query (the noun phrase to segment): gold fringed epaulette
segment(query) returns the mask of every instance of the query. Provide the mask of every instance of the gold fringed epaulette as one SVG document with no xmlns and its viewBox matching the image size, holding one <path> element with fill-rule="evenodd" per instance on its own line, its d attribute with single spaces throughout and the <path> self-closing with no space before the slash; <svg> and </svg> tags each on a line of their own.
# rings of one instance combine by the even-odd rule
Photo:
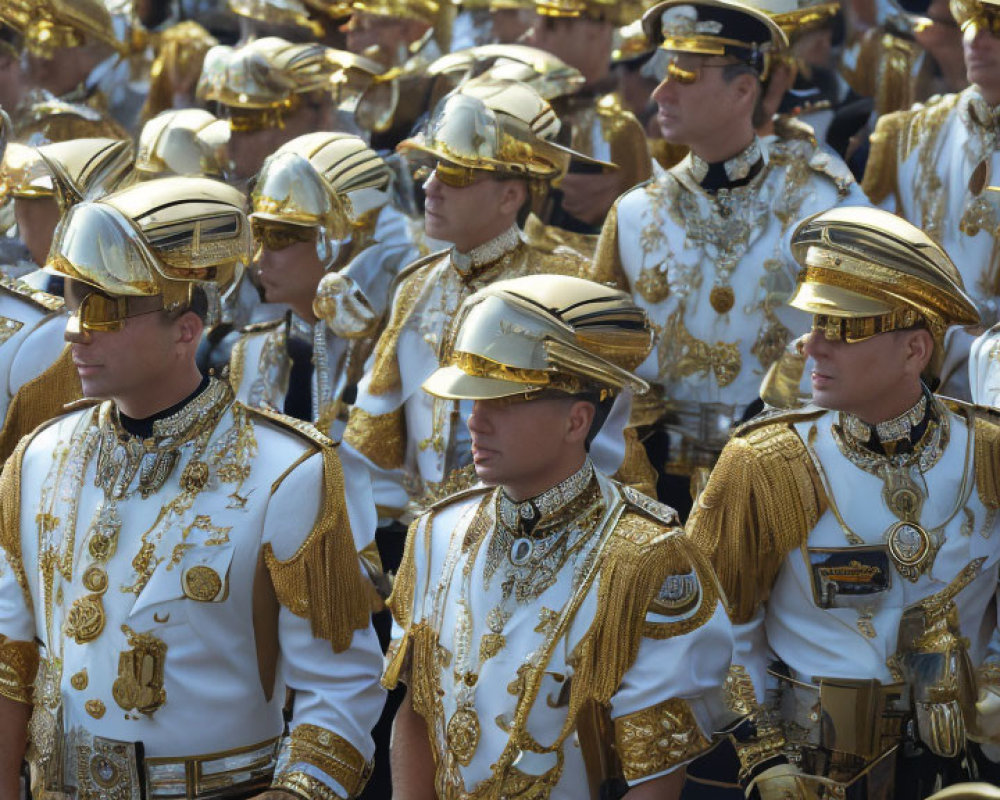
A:
<svg viewBox="0 0 1000 800">
<path fill-rule="evenodd" d="M 572 657 L 575 670 L 571 691 L 570 708 L 578 708 L 585 699 L 593 699 L 600 703 L 608 702 L 618 688 L 625 673 L 635 661 L 644 632 L 647 612 L 669 576 L 690 568 L 683 559 L 678 559 L 678 550 L 668 540 L 679 535 L 678 528 L 657 521 L 642 513 L 629 513 L 630 505 L 626 503 L 604 548 L 598 581 L 597 614 L 589 630 L 577 646 Z"/>
<path fill-rule="evenodd" d="M 712 563 L 729 603 L 734 622 L 747 622 L 767 596 L 785 556 L 805 541 L 826 507 L 826 498 L 807 450 L 791 423 L 824 413 L 814 408 L 795 412 L 783 412 L 763 421 L 751 421 L 736 432 L 725 447 L 704 491 L 697 501 L 687 524 L 688 535 Z"/>
<path fill-rule="evenodd" d="M 896 112 L 879 118 L 874 131 L 870 137 L 870 152 L 862 182 L 862 190 L 873 203 L 880 204 L 890 195 L 897 192 L 898 170 L 900 154 L 900 138 L 911 112 Z"/>
<path fill-rule="evenodd" d="M 939 401 L 949 410 L 965 418 L 968 423 L 970 435 L 974 435 L 975 448 L 974 459 L 976 486 L 979 498 L 987 508 L 996 509 L 1000 508 L 1000 411 L 991 407 L 982 406 L 959 401 L 952 398 L 938 397 Z"/>
<path fill-rule="evenodd" d="M 283 429 L 305 439 L 314 445 L 321 448 L 336 447 L 335 443 L 327 436 L 316 428 L 312 423 L 265 408 L 245 405 L 237 401 L 241 406 L 248 411 L 251 415 L 261 417 Z"/>
<path fill-rule="evenodd" d="M 392 642 L 386 654 L 386 661 L 381 684 L 387 689 L 394 689 L 402 678 L 405 682 L 410 660 L 410 643 L 414 594 L 416 587 L 416 563 L 414 553 L 415 541 L 423 527 L 432 523 L 433 512 L 429 512 L 413 521 L 409 526 L 406 537 L 403 556 L 394 580 L 392 593 L 386 602 L 395 621 L 404 632 L 403 638 Z"/>
<path fill-rule="evenodd" d="M 100 402 L 93 398 L 82 398 L 82 387 L 76 367 L 73 363 L 71 349 L 67 345 L 56 360 L 43 372 L 22 386 L 10 403 L 0 434 L 0 462 L 8 458 L 20 440 L 44 423 L 77 409 Z"/>
<path fill-rule="evenodd" d="M 333 447 L 323 446 L 321 450 L 323 462 L 323 492 L 321 508 L 313 529 L 299 549 L 289 560 L 281 561 L 275 556 L 269 542 L 264 549 L 265 564 L 270 574 L 278 601 L 295 615 L 309 620 L 313 636 L 331 642 L 334 652 L 342 652 L 350 646 L 354 631 L 366 628 L 370 623 L 370 614 L 379 601 L 374 588 L 362 573 L 355 546 L 345 500 L 343 474 L 339 459 Z"/>
</svg>

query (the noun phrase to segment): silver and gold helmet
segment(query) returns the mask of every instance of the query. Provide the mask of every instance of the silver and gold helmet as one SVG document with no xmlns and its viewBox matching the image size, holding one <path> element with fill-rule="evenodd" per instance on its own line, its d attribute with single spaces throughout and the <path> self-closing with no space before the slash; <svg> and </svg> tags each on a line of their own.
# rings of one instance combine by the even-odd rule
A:
<svg viewBox="0 0 1000 800">
<path fill-rule="evenodd" d="M 139 135 L 135 167 L 143 178 L 182 175 L 222 178 L 227 160 L 227 148 L 230 132 L 228 123 L 201 109 L 190 108 L 162 112 L 144 125 Z"/>
<path fill-rule="evenodd" d="M 372 213 L 386 204 L 390 199 L 392 172 L 386 162 L 357 136 L 339 133 L 316 133 L 298 137 L 285 144 L 265 161 L 251 197 L 253 209 L 251 220 L 323 229 L 328 237 L 335 240 L 348 239 L 354 229 L 365 224 Z"/>
<path fill-rule="evenodd" d="M 571 160 L 585 160 L 613 170 L 614 165 L 598 162 L 552 142 L 562 125 L 548 102 L 526 84 L 508 80 L 492 80 L 485 77 L 467 82 L 440 101 L 428 123 L 426 132 L 401 142 L 397 149 L 405 154 L 436 160 L 436 172 L 443 181 L 455 186 L 470 185 L 475 179 L 475 172 L 486 172 L 501 178 L 517 178 L 546 183 L 556 180 L 566 173 Z"/>
<path fill-rule="evenodd" d="M 218 317 L 219 297 L 233 286 L 251 257 L 251 238 L 249 225 L 243 209 L 245 198 L 239 191 L 218 181 L 192 177 L 166 177 L 139 183 L 93 202 L 84 202 L 72 208 L 57 226 L 46 271 L 86 284 L 111 297 L 162 297 L 165 310 L 174 311 L 190 307 L 194 288 L 201 287 L 209 301 L 209 322 Z"/>
<path fill-rule="evenodd" d="M 79 47 L 92 42 L 99 42 L 111 47 L 124 56 L 131 50 L 131 43 L 115 35 L 112 16 L 103 0 L 4 0 L 0 5 L 0 22 L 9 26 L 21 35 L 29 52 L 44 57 L 51 57 L 56 51 L 66 48 Z"/>
<path fill-rule="evenodd" d="M 606 396 L 628 389 L 642 395 L 649 386 L 632 372 L 652 350 L 652 333 L 647 317 L 626 292 L 573 276 L 533 275 L 494 283 L 467 298 L 460 309 L 454 335 L 445 345 L 440 367 L 422 386 L 433 395 L 448 399 L 496 399 L 556 390 L 570 394 L 597 391 Z"/>
<path fill-rule="evenodd" d="M 63 213 L 73 205 L 85 199 L 107 193 L 117 187 L 128 174 L 132 166 L 132 147 L 130 142 L 123 140 L 95 138 L 91 139 L 78 139 L 35 147 L 14 143 L 8 144 L 0 171 L 0 196 L 28 198 L 54 197 Z"/>
<path fill-rule="evenodd" d="M 207 55 L 197 90 L 199 99 L 218 103 L 228 108 L 232 130 L 254 130 L 282 126 L 286 117 L 298 108 L 304 96 L 314 92 L 332 93 L 338 106 L 357 98 L 384 68 L 370 60 L 317 44 L 293 44 L 277 37 L 265 37 L 236 48 L 225 46 L 213 47 Z"/>
</svg>

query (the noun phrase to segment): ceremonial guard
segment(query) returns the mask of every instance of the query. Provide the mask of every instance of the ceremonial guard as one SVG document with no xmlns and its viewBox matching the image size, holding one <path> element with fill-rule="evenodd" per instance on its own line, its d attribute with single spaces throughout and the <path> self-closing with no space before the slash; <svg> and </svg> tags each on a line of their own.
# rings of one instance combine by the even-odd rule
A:
<svg viewBox="0 0 1000 800">
<path fill-rule="evenodd" d="M 735 739 L 744 787 L 756 787 L 762 799 L 822 797 L 923 798 L 942 785 L 976 774 L 970 739 L 995 744 L 1000 730 L 1000 644 L 994 614 L 1000 553 L 997 524 L 1000 501 L 1000 421 L 987 410 L 938 397 L 927 388 L 941 364 L 944 335 L 949 325 L 974 323 L 978 314 L 948 256 L 930 238 L 905 221 L 882 210 L 844 206 L 801 222 L 790 243 L 802 270 L 792 304 L 813 315 L 813 328 L 804 349 L 812 361 L 813 407 L 765 416 L 738 429 L 722 454 L 688 523 L 688 534 L 713 561 L 736 623 L 736 651 L 728 684 L 734 709 L 750 713 L 754 723 Z"/>
<path fill-rule="evenodd" d="M 4 155 L 0 178 L 14 207 L 19 232 L 38 268 L 44 265 L 60 218 L 86 195 L 112 188 L 131 171 L 132 148 L 128 141 L 104 139 L 81 139 L 35 147 L 10 143 Z M 60 374 L 73 369 L 64 341 L 65 315 L 63 298 L 43 290 L 50 277 L 38 270 L 27 274 L 0 275 L 0 420 L 5 421 L 16 395 L 23 387 L 55 365 L 60 365 Z M 59 411 L 59 406 L 47 406 L 44 415 L 18 413 L 17 433 L 23 435 Z M 52 398 L 60 404 L 80 398 L 77 384 L 68 390 L 62 385 Z M 0 446 L 0 459 L 10 454 Z"/>
<path fill-rule="evenodd" d="M 475 483 L 464 420 L 472 404 L 429 396 L 419 388 L 436 367 L 441 349 L 454 331 L 454 317 L 463 299 L 495 280 L 530 274 L 552 273 L 588 277 L 607 283 L 619 283 L 618 273 L 595 271 L 590 262 L 569 248 L 542 249 L 525 241 L 516 223 L 519 213 L 528 201 L 532 183 L 549 184 L 564 171 L 569 154 L 544 140 L 559 124 L 549 105 L 523 84 L 499 82 L 488 93 L 477 89 L 477 97 L 455 91 L 438 106 L 425 133 L 400 145 L 406 152 L 431 160 L 434 169 L 424 186 L 427 235 L 454 244 L 449 251 L 434 253 L 404 269 L 396 289 L 387 326 L 379 338 L 359 388 L 343 442 L 368 460 L 375 482 L 376 503 L 385 517 L 406 520 L 411 500 L 419 505 Z M 597 444 L 599 467 L 612 474 L 628 460 L 621 432 L 628 416 L 626 399 Z"/>
<path fill-rule="evenodd" d="M 617 91 L 617 78 L 610 72 L 615 26 L 634 21 L 641 9 L 633 3 L 602 0 L 535 0 L 536 18 L 529 43 L 556 56 L 581 72 L 586 84 L 577 91 L 552 102 L 564 129 L 561 141 L 591 158 L 616 165 L 618 170 L 596 174 L 593 165 L 573 164 L 554 194 L 556 203 L 542 218 L 546 223 L 578 234 L 595 235 L 600 232 L 602 222 L 617 197 L 650 177 L 652 166 L 644 131 Z"/>
<path fill-rule="evenodd" d="M 917 225 L 941 245 L 962 273 L 963 280 L 987 325 L 1000 321 L 1000 235 L 1000 195 L 987 189 L 993 171 L 999 169 L 997 113 L 1000 97 L 1000 7 L 986 0 L 956 0 L 951 9 L 963 29 L 967 74 L 971 86 L 958 94 L 946 95 L 912 109 L 881 117 L 871 138 L 871 150 L 863 186 L 869 197 Z M 965 360 L 971 342 L 968 336 L 956 331 L 948 345 L 948 361 L 942 379 L 956 378 L 945 386 L 951 394 L 967 396 Z"/>
<path fill-rule="evenodd" d="M 256 175 L 267 156 L 292 139 L 310 132 L 332 129 L 335 118 L 335 92 L 339 86 L 354 86 L 357 79 L 347 73 L 363 72 L 369 79 L 382 69 L 374 62 L 330 49 L 318 44 L 293 44 L 277 37 L 264 37 L 235 48 L 221 45 L 209 50 L 197 89 L 198 99 L 218 103 L 228 117 L 231 133 L 229 144 L 231 167 L 229 178 L 235 185 L 244 186 Z"/>
<path fill-rule="evenodd" d="M 194 359 L 205 318 L 218 312 L 218 298 L 250 256 L 250 231 L 240 192 L 208 179 L 171 177 L 136 185 L 71 210 L 53 246 L 49 268 L 65 277 L 71 315 L 66 331 L 88 403 L 23 439 L 2 472 L 0 594 L 0 787 L 13 798 L 27 736 L 35 795 L 86 798 L 247 797 L 271 787 L 269 798 L 345 798 L 361 791 L 373 749 L 369 732 L 381 708 L 380 653 L 370 623 L 371 587 L 362 574 L 357 551 L 372 539 L 374 512 L 363 470 L 343 466 L 330 441 L 309 425 L 234 402 L 228 383 L 200 375 Z M 287 689 L 293 690 L 290 731 L 284 736 Z"/>
<path fill-rule="evenodd" d="M 253 212 L 250 217 L 256 243 L 258 280 L 268 303 L 287 303 L 292 312 L 282 319 L 246 327 L 233 349 L 230 364 L 230 379 L 238 399 L 250 405 L 273 409 L 313 422 L 319 430 L 339 441 L 347 418 L 346 392 L 354 392 L 389 301 L 390 287 L 402 265 L 408 264 L 419 254 L 406 236 L 406 221 L 391 206 L 393 173 L 388 165 L 358 137 L 347 134 L 313 133 L 290 141 L 266 161 L 252 194 Z"/>
<path fill-rule="evenodd" d="M 127 130 L 134 119 L 123 122 L 115 119 L 109 111 L 109 98 L 101 86 L 126 91 L 126 79 L 119 72 L 125 65 L 121 58 L 131 49 L 120 26 L 115 31 L 115 21 L 103 0 L 75 0 L 71 3 L 58 0 L 4 0 L 0 5 L 0 21 L 13 29 L 22 37 L 27 65 L 25 76 L 30 90 L 22 96 L 20 107 L 9 110 L 19 139 L 37 144 L 87 137 L 128 138 Z M 108 80 L 118 72 L 118 80 Z"/>
<path fill-rule="evenodd" d="M 441 397 L 475 402 L 468 423 L 477 474 L 488 485 L 444 499 L 414 521 L 390 602 L 396 623 L 383 683 L 405 682 L 408 696 L 395 722 L 393 761 L 394 797 L 571 799 L 609 797 L 676 799 L 683 779 L 683 765 L 704 750 L 727 715 L 720 689 L 731 660 L 732 630 L 710 567 L 681 531 L 674 511 L 605 476 L 588 458 L 587 447 L 618 391 L 644 391 L 645 384 L 621 366 L 640 362 L 651 344 L 643 313 L 624 292 L 568 276 L 535 275 L 492 283 L 467 299 L 459 311 L 457 329 L 425 389 Z"/>
<path fill-rule="evenodd" d="M 635 423 L 651 425 L 656 432 L 646 442 L 655 466 L 666 473 L 658 489 L 681 512 L 690 507 L 689 485 L 698 482 L 715 461 L 731 430 L 757 398 L 762 376 L 790 340 L 807 329 L 808 320 L 796 312 L 785 314 L 783 304 L 793 290 L 795 273 L 783 251 L 783 239 L 795 220 L 850 199 L 865 202 L 845 164 L 808 137 L 759 139 L 754 132 L 762 88 L 772 59 L 788 45 L 783 33 L 767 14 L 732 0 L 668 0 L 650 9 L 643 19 L 648 37 L 660 48 L 649 63 L 661 82 L 652 96 L 659 106 L 658 119 L 667 141 L 688 146 L 691 152 L 677 166 L 619 198 L 605 224 L 595 261 L 601 270 L 623 268 L 638 303 L 646 310 L 657 333 L 657 346 L 637 372 L 655 388 L 634 417 Z"/>
</svg>

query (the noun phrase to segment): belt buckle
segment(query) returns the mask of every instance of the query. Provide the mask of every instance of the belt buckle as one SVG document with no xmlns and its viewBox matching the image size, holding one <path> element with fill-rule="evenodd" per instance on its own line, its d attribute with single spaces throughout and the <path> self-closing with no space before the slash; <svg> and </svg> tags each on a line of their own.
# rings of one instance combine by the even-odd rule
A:
<svg viewBox="0 0 1000 800">
<path fill-rule="evenodd" d="M 75 738 L 77 788 L 79 800 L 143 800 L 143 796 L 136 744 L 80 733 Z"/>
</svg>

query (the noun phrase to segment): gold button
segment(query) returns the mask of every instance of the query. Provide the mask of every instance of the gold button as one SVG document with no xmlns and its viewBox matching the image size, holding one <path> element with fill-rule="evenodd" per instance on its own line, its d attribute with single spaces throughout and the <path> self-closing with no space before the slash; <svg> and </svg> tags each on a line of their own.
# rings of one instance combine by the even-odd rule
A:
<svg viewBox="0 0 1000 800">
<path fill-rule="evenodd" d="M 85 690 L 88 685 L 89 681 L 86 669 L 83 669 L 70 678 L 71 687 L 79 691 Z"/>
</svg>

